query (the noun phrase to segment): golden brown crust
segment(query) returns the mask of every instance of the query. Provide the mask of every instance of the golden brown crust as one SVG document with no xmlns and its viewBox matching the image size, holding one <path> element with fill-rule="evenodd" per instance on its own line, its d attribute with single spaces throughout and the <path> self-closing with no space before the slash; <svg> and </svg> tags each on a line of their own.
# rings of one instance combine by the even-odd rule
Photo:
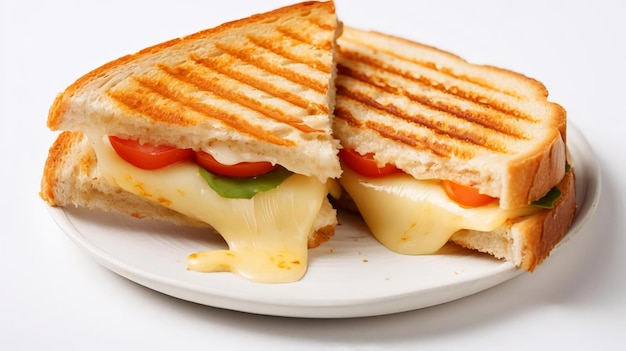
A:
<svg viewBox="0 0 626 351">
<path fill-rule="evenodd" d="M 551 143 L 538 145 L 535 151 L 529 155 L 525 155 L 519 162 L 512 163 L 508 169 L 507 189 L 506 196 L 500 199 L 502 204 L 506 204 L 505 208 L 515 208 L 524 206 L 540 198 L 544 195 L 562 179 L 565 174 L 566 152 L 566 147 L 563 137 L 560 133 L 554 132 L 554 138 Z"/>
<path fill-rule="evenodd" d="M 205 151 L 238 156 L 243 161 L 265 161 L 277 163 L 295 173 L 316 177 L 322 181 L 341 175 L 337 154 L 339 144 L 332 136 L 330 121 L 334 99 L 334 50 L 338 28 L 333 2 L 302 3 L 228 23 L 184 37 L 153 46 L 110 62 L 81 77 L 56 98 L 49 112 L 48 125 L 53 130 L 81 131 L 90 136 L 112 135 L 160 145 L 168 145 Z"/>
<path fill-rule="evenodd" d="M 567 233 L 576 213 L 577 206 L 576 201 L 575 177 L 573 168 L 565 176 L 558 186 L 563 194 L 552 209 L 546 209 L 526 217 L 511 220 L 500 228 L 488 233 L 464 230 L 456 233 L 450 240 L 465 248 L 481 251 L 512 262 L 521 268 L 531 272 L 548 257 L 551 251 L 562 239 Z"/>
<path fill-rule="evenodd" d="M 246 18 L 225 23 L 216 27 L 198 32 L 184 37 L 171 40 L 143 49 L 134 54 L 127 55 L 107 63 L 81 77 L 71 85 L 62 93 L 57 96 L 49 112 L 47 124 L 50 129 L 54 130 L 58 130 L 70 99 L 82 88 L 89 83 L 97 79 L 102 77 L 115 68 L 126 65 L 133 61 L 140 60 L 147 55 L 158 52 L 176 45 L 185 45 L 200 38 L 211 36 L 253 23 L 265 21 L 270 22 L 275 21 L 286 15 L 295 11 L 302 11 L 318 2 L 310 1 L 281 8 L 267 13 L 257 14 Z M 330 12 L 334 13 L 334 3 L 331 1 L 324 4 Z"/>
<path fill-rule="evenodd" d="M 57 138 L 50 149 L 45 165 L 41 185 L 40 196 L 51 206 L 59 207 L 70 206 L 83 207 L 108 212 L 116 212 L 138 218 L 165 221 L 184 226 L 209 227 L 206 223 L 190 218 L 157 203 L 135 195 L 107 182 L 98 172 L 96 155 L 81 132 L 63 132 Z M 333 223 L 321 225 L 309 236 L 308 243 L 310 248 L 316 247 L 331 238 L 334 234 L 336 220 L 324 217 L 326 221 L 320 223 Z M 327 212 L 323 216 L 331 216 Z"/>
<path fill-rule="evenodd" d="M 491 66 L 472 64 L 458 56 L 430 46 L 383 34 L 346 27 L 339 41 L 338 74 L 336 81 L 337 95 L 334 123 L 334 132 L 344 147 L 353 148 L 362 153 L 373 153 L 379 165 L 391 163 L 418 179 L 444 179 L 479 188 L 480 192 L 499 198 L 501 207 L 509 209 L 524 206 L 541 197 L 563 178 L 565 167 L 566 113 L 561 106 L 547 100 L 548 91 L 541 82 L 512 71 Z"/>
<path fill-rule="evenodd" d="M 98 209 L 107 212 L 117 212 L 137 218 L 147 218 L 167 221 L 181 225 L 196 226 L 206 226 L 206 224 L 182 215 L 170 209 L 129 193 L 107 182 L 98 172 L 96 155 L 81 132 L 63 132 L 57 138 L 50 149 L 44 168 L 44 172 L 41 182 L 40 197 L 51 206 L 59 207 L 70 206 Z"/>
<path fill-rule="evenodd" d="M 548 211 L 544 211 L 539 215 L 531 217 L 528 221 L 521 222 L 513 226 L 513 230 L 523 237 L 525 245 L 522 249 L 522 259 L 520 267 L 526 270 L 531 271 L 548 257 L 551 251 L 561 240 L 566 235 L 575 215 L 577 207 L 576 201 L 575 180 L 575 175 L 573 171 L 570 171 L 559 186 L 563 194 L 553 209 Z"/>
<path fill-rule="evenodd" d="M 67 155 L 73 144 L 84 137 L 81 133 L 62 132 L 57 138 L 49 150 L 49 154 L 44 166 L 44 171 L 41 183 L 40 197 L 50 205 L 53 206 L 58 206 L 59 202 L 55 194 L 55 186 L 61 182 L 59 178 L 63 165 L 64 155 Z"/>
<path fill-rule="evenodd" d="M 309 236 L 308 241 L 308 249 L 319 247 L 318 246 L 329 240 L 334 236 L 335 230 L 335 224 L 331 225 L 328 225 L 317 229 L 313 234 Z"/>
</svg>

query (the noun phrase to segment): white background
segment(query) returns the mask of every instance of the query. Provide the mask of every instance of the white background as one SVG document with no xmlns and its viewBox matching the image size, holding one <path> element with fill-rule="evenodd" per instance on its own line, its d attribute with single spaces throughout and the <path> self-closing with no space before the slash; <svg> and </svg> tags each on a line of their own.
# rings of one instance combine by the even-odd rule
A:
<svg viewBox="0 0 626 351">
<path fill-rule="evenodd" d="M 0 10 L 1 123 L 0 127 L 2 228 L 0 238 L 0 350 L 140 349 L 157 350 L 222 349 L 326 350 L 451 349 L 473 350 L 581 349 L 614 350 L 626 348 L 626 233 L 624 200 L 626 196 L 625 132 L 626 104 L 626 8 L 618 1 L 452 1 L 365 1 L 337 0 L 338 14 L 346 24 L 395 34 L 455 52 L 473 62 L 492 64 L 521 72 L 539 79 L 549 88 L 551 98 L 568 109 L 569 122 L 578 127 L 587 138 L 601 164 L 603 191 L 598 210 L 583 232 L 531 274 L 526 274 L 479 294 L 439 306 L 394 315 L 347 320 L 314 320 L 268 317 L 215 309 L 171 298 L 135 284 L 101 267 L 73 244 L 53 222 L 37 191 L 47 150 L 56 135 L 45 127 L 47 111 L 56 94 L 84 73 L 112 59 L 162 41 L 285 4 L 290 1 L 72 1 L 36 2 L 2 0 Z"/>
</svg>

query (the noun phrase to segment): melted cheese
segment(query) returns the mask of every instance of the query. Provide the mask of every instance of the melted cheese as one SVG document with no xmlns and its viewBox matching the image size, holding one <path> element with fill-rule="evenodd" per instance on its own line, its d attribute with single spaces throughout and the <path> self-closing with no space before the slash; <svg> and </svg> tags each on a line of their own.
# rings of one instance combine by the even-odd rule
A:
<svg viewBox="0 0 626 351">
<path fill-rule="evenodd" d="M 97 154 L 100 171 L 107 180 L 115 183 L 125 190 L 162 204 L 178 212 L 207 223 L 220 233 L 228 245 L 228 249 L 193 253 L 188 258 L 188 269 L 201 272 L 231 271 L 255 282 L 277 283 L 298 281 L 307 270 L 307 239 L 313 228 L 313 224 L 328 191 L 327 186 L 315 178 L 295 174 L 287 179 L 277 188 L 257 194 L 251 199 L 233 199 L 223 198 L 212 190 L 198 172 L 198 166 L 192 162 L 183 162 L 160 169 L 147 171 L 137 168 L 122 160 L 104 139 L 92 143 Z"/>
<path fill-rule="evenodd" d="M 446 243 L 455 232 L 462 229 L 485 231 L 491 231 L 503 224 L 508 219 L 530 214 L 536 211 L 536 207 L 528 206 L 519 209 L 509 210 L 500 209 L 496 203 L 476 208 L 466 208 L 449 199 L 439 182 L 418 180 L 406 174 L 401 174 L 379 178 L 362 177 L 345 167 L 344 172 L 339 181 L 353 199 L 366 223 L 377 240 L 392 251 L 404 254 L 428 254 L 436 252 Z"/>
</svg>

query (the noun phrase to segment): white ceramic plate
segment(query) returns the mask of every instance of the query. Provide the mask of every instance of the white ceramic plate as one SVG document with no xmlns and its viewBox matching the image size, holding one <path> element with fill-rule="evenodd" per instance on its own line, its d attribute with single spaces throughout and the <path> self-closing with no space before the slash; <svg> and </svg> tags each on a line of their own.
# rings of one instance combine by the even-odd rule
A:
<svg viewBox="0 0 626 351">
<path fill-rule="evenodd" d="M 187 254 L 197 251 L 226 247 L 220 237 L 202 230 L 185 228 L 113 214 L 70 208 L 50 208 L 51 214 L 60 227 L 73 241 L 106 267 L 120 275 L 154 290 L 182 299 L 216 307 L 260 314 L 299 317 L 337 318 L 380 315 L 422 308 L 458 299 L 497 285 L 522 273 L 510 263 L 496 260 L 488 256 L 448 245 L 438 255 L 406 256 L 392 253 L 376 242 L 359 219 L 347 214 L 339 214 L 340 224 L 333 239 L 310 252 L 310 265 L 306 275 L 300 282 L 272 285 L 253 283 L 230 273 L 200 273 L 187 271 L 185 267 Z M 568 143 L 576 168 L 579 211 L 569 232 L 549 259 L 557 259 L 556 251 L 581 230 L 596 208 L 600 193 L 600 177 L 598 165 L 587 142 L 577 129 L 570 127 L 568 131 Z"/>
</svg>

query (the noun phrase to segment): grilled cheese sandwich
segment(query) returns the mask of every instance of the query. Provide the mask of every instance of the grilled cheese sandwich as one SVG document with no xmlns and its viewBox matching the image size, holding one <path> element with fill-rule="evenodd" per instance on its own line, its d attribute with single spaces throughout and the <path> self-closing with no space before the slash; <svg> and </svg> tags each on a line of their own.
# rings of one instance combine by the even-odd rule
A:
<svg viewBox="0 0 626 351">
<path fill-rule="evenodd" d="M 528 270 L 533 270 L 565 234 L 576 208 L 573 170 L 567 171 L 565 110 L 557 104 L 547 101 L 547 91 L 541 83 L 516 73 L 494 67 L 471 64 L 457 56 L 428 46 L 379 33 L 345 27 L 339 45 L 336 107 L 333 128 L 343 147 L 362 158 L 362 163 L 373 162 L 380 170 L 394 167 L 400 171 L 388 175 L 365 173 L 357 167 L 353 170 L 347 159 L 343 159 L 344 174 L 339 180 L 376 238 L 391 250 L 406 254 L 433 254 L 451 239 L 464 246 L 505 258 Z M 516 233 L 513 227 L 532 218 L 541 218 L 558 212 L 564 226 L 535 226 Z M 473 193 L 475 198 L 486 198 L 484 204 L 467 206 L 446 189 L 446 183 Z M 531 204 L 556 187 L 564 196 L 550 209 L 541 209 Z M 493 249 L 495 241 L 504 241 L 509 250 Z"/>
<path fill-rule="evenodd" d="M 229 23 L 151 47 L 106 64 L 83 76 L 57 97 L 50 111 L 47 125 L 54 130 L 64 130 L 50 152 L 43 178 L 41 197 L 53 206 L 77 205 L 213 227 L 228 242 L 228 251 L 191 253 L 188 264 L 189 269 L 201 271 L 232 271 L 254 281 L 271 283 L 295 281 L 303 277 L 307 266 L 307 247 L 313 247 L 332 236 L 337 218 L 326 197 L 332 182 L 341 172 L 337 155 L 338 142 L 332 137 L 330 119 L 334 102 L 334 48 L 339 31 L 333 2 L 305 2 Z M 138 208 L 126 208 L 123 204 L 101 201 L 107 197 L 129 199 Z M 222 189 L 239 187 L 250 190 L 244 195 L 225 195 Z M 234 177 L 219 173 L 225 168 L 239 169 Z M 262 180 L 279 173 L 283 177 L 266 184 Z"/>
</svg>

